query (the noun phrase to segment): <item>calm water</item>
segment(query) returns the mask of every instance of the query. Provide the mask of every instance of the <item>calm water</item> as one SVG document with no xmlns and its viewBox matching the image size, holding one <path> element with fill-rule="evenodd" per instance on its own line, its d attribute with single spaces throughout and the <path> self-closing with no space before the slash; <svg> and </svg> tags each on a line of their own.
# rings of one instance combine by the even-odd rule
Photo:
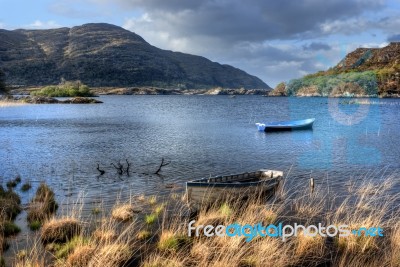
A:
<svg viewBox="0 0 400 267">
<path fill-rule="evenodd" d="M 339 105 L 338 99 L 316 98 L 268 98 L 256 96 L 239 96 L 235 98 L 224 96 L 102 96 L 103 105 L 30 105 L 0 109 L 0 182 L 5 182 L 19 173 L 24 181 L 28 179 L 36 186 L 42 181 L 46 181 L 55 188 L 60 202 L 75 199 L 80 192 L 85 191 L 85 199 L 89 201 L 106 200 L 114 201 L 118 194 L 151 194 L 165 189 L 165 184 L 172 183 L 183 185 L 185 181 L 206 176 L 256 170 L 260 168 L 272 168 L 291 172 L 288 181 L 305 184 L 311 174 L 320 184 L 325 182 L 335 189 L 340 190 L 348 180 L 365 177 L 380 177 L 385 173 L 397 172 L 400 168 L 400 100 L 393 99 L 373 100 L 376 105 Z M 254 122 L 307 118 L 316 117 L 314 129 L 295 132 L 265 133 L 256 131 Z M 110 163 L 125 162 L 125 158 L 132 162 L 130 177 L 118 175 Z M 162 158 L 172 162 L 161 170 L 161 176 L 142 174 L 155 172 Z M 98 178 L 97 163 L 107 172 L 104 176 Z M 27 200 L 34 194 L 32 190 L 23 196 Z"/>
</svg>

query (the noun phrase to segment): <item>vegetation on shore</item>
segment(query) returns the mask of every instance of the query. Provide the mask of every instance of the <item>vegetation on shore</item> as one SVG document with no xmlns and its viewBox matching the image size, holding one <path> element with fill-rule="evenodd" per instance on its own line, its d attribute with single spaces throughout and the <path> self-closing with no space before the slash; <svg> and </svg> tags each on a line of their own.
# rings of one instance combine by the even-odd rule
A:
<svg viewBox="0 0 400 267">
<path fill-rule="evenodd" d="M 202 209 L 193 219 L 188 217 L 183 198 L 169 197 L 166 202 L 160 202 L 162 198 L 135 196 L 126 203 L 119 203 L 109 212 L 103 210 L 101 220 L 84 220 L 77 211 L 68 216 L 50 216 L 45 218 L 41 229 L 34 245 L 16 256 L 14 266 L 103 266 L 124 266 L 131 265 L 147 267 L 156 266 L 235 266 L 316 266 L 320 265 L 341 266 L 400 266 L 400 228 L 398 211 L 393 209 L 400 199 L 399 194 L 395 195 L 389 193 L 394 185 L 395 179 L 389 180 L 348 185 L 349 194 L 341 196 L 318 188 L 312 193 L 305 190 L 295 194 L 282 188 L 271 201 L 253 199 L 247 203 L 239 202 L 228 202 L 216 204 L 212 207 Z M 362 227 L 380 227 L 384 229 L 384 237 L 371 237 L 352 235 L 348 237 L 308 237 L 301 234 L 291 237 L 284 243 L 280 238 L 266 237 L 257 237 L 248 243 L 245 236 L 225 237 L 188 236 L 188 222 L 196 219 L 195 225 L 228 225 L 232 223 L 249 224 L 263 223 L 264 225 L 281 223 L 288 224 L 299 223 L 305 225 L 349 225 L 353 230 Z M 33 200 L 42 200 L 52 195 L 43 184 Z"/>
<path fill-rule="evenodd" d="M 311 74 L 299 79 L 294 79 L 286 83 L 281 83 L 272 91 L 270 95 L 287 96 L 322 96 L 327 97 L 356 96 L 366 96 L 375 97 L 379 96 L 377 75 L 375 71 L 351 72 L 328 75 L 321 73 Z"/>
<path fill-rule="evenodd" d="M 86 85 L 81 83 L 81 81 L 67 81 L 63 80 L 59 85 L 51 86 L 47 86 L 41 89 L 34 91 L 33 90 L 30 94 L 33 96 L 60 97 L 93 97 L 94 95 L 90 90 L 90 88 Z"/>
<path fill-rule="evenodd" d="M 31 230 L 37 230 L 41 226 L 44 221 L 50 219 L 52 214 L 54 214 L 58 207 L 58 205 L 55 199 L 55 194 L 45 183 L 41 183 L 38 188 L 34 197 L 29 205 L 27 213 L 27 219 L 29 226 Z"/>
<path fill-rule="evenodd" d="M 349 54 L 340 62 L 336 66 L 331 68 L 326 71 L 320 71 L 316 73 L 307 75 L 299 79 L 294 79 L 286 83 L 280 84 L 269 94 L 273 96 L 318 96 L 341 97 L 351 96 L 384 97 L 400 97 L 400 66 L 399 62 L 400 54 L 400 43 L 392 42 L 387 47 L 370 49 L 368 48 L 359 48 Z"/>
<path fill-rule="evenodd" d="M 2 256 L 3 251 L 8 248 L 7 237 L 15 235 L 20 232 L 20 228 L 12 222 L 15 218 L 22 210 L 20 205 L 21 203 L 20 197 L 13 190 L 14 187 L 8 187 L 8 190 L 5 190 L 1 184 L 0 186 L 0 266 L 5 266 L 4 260 Z"/>
</svg>

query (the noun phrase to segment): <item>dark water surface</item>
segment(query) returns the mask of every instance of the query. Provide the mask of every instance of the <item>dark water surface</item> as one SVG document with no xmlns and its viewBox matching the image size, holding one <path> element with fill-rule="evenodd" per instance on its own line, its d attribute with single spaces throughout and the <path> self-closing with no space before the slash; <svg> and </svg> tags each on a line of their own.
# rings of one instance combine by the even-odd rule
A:
<svg viewBox="0 0 400 267">
<path fill-rule="evenodd" d="M 183 185 L 185 181 L 206 176 L 251 171 L 261 168 L 271 168 L 290 172 L 288 179 L 292 182 L 306 183 L 311 174 L 319 183 L 326 182 L 334 189 L 340 190 L 351 177 L 380 177 L 386 173 L 397 172 L 400 168 L 400 99 L 373 99 L 373 105 L 342 105 L 343 99 L 311 98 L 270 98 L 255 96 L 238 96 L 232 99 L 225 96 L 103 96 L 99 98 L 105 104 L 91 105 L 32 105 L 0 108 L 0 182 L 4 183 L 18 173 L 25 180 L 29 179 L 35 187 L 43 180 L 55 188 L 60 202 L 75 198 L 83 191 L 87 200 L 92 201 L 103 200 L 113 202 L 118 194 L 151 194 L 165 189 L 165 184 L 172 183 Z M 265 133 L 256 131 L 255 122 L 309 118 L 315 117 L 314 129 L 295 132 Z M 125 158 L 132 162 L 131 170 L 136 172 L 129 176 L 118 176 L 116 170 L 109 164 L 118 162 L 125 163 Z M 172 162 L 161 170 L 162 176 L 141 174 L 155 172 L 162 158 Z M 106 175 L 97 178 L 96 162 L 106 171 Z M 24 195 L 25 201 L 32 197 L 32 191 Z"/>
</svg>

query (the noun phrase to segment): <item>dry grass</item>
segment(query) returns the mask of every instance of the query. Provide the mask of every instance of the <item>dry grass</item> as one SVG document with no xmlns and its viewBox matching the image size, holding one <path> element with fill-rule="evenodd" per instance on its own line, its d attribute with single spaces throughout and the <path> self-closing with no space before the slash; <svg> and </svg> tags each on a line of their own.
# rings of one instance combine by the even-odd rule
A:
<svg viewBox="0 0 400 267">
<path fill-rule="evenodd" d="M 388 182 L 380 182 L 374 183 L 366 182 L 353 185 L 351 189 L 354 194 L 347 196 L 330 195 L 325 191 L 316 189 L 314 193 L 296 194 L 285 192 L 286 198 L 276 198 L 264 203 L 255 200 L 245 206 L 238 202 L 222 203 L 202 209 L 195 217 L 196 225 L 227 225 L 232 223 L 247 224 L 255 224 L 260 222 L 264 225 L 281 223 L 292 225 L 296 223 L 307 225 L 349 225 L 350 229 L 362 227 L 383 227 L 385 237 L 371 237 L 351 235 L 347 237 L 322 237 L 318 235 L 314 237 L 305 236 L 300 232 L 284 241 L 278 237 L 256 237 L 247 243 L 245 236 L 226 237 L 207 237 L 202 234 L 198 237 L 188 237 L 188 222 L 194 218 L 186 217 L 184 204 L 174 199 L 179 204 L 173 209 L 169 202 L 157 205 L 156 197 L 152 197 L 153 201 L 146 200 L 148 214 L 155 214 L 151 224 L 147 221 L 144 213 L 132 220 L 134 206 L 126 204 L 116 206 L 108 218 L 105 212 L 101 221 L 88 222 L 81 224 L 79 219 L 75 217 L 52 219 L 44 223 L 40 235 L 45 242 L 66 242 L 58 245 L 63 247 L 61 266 L 94 266 L 109 267 L 126 266 L 132 259 L 138 265 L 145 267 L 221 266 L 248 267 L 276 266 L 280 267 L 307 266 L 400 266 L 400 223 L 397 222 L 400 217 L 395 204 L 400 202 L 399 194 L 389 194 L 392 184 Z M 28 255 L 23 261 L 31 260 L 34 265 L 39 257 L 30 259 Z M 85 242 L 71 242 L 80 238 Z M 38 267 L 49 266 L 42 263 Z M 31 266 L 27 264 L 17 266 Z"/>
<path fill-rule="evenodd" d="M 20 204 L 21 202 L 20 198 L 15 192 L 10 189 L 6 190 L 0 185 L 0 221 L 2 222 L 6 220 L 11 220 L 15 218 L 20 212 L 21 210 Z"/>
<path fill-rule="evenodd" d="M 115 230 L 113 229 L 96 229 L 93 233 L 93 238 L 98 241 L 103 243 L 108 242 L 108 243 L 114 241 L 118 236 Z"/>
<path fill-rule="evenodd" d="M 128 262 L 133 255 L 131 250 L 128 244 L 124 243 L 114 243 L 105 245 L 95 251 L 92 257 L 89 262 L 88 266 L 102 266 L 107 267 L 122 266 Z"/>
<path fill-rule="evenodd" d="M 150 196 L 148 199 L 148 203 L 151 205 L 156 205 L 157 203 L 157 196 Z"/>
<path fill-rule="evenodd" d="M 89 263 L 93 256 L 95 249 L 96 248 L 92 245 L 83 245 L 85 246 L 80 246 L 74 249 L 74 251 L 70 254 L 69 255 L 66 261 L 66 265 L 68 266 L 79 267 L 84 267 L 88 266 Z"/>
<path fill-rule="evenodd" d="M 59 219 L 52 219 L 44 224 L 40 232 L 41 240 L 46 243 L 49 242 L 62 242 L 72 238 L 80 233 L 81 229 L 81 223 L 77 219 L 73 218 L 63 218 Z"/>
<path fill-rule="evenodd" d="M 1 252 L 6 248 L 6 241 L 3 235 L 4 234 L 0 234 L 0 254 L 1 256 Z"/>
<path fill-rule="evenodd" d="M 390 261 L 390 265 L 395 266 L 400 266 L 400 223 L 398 222 L 394 225 L 393 230 L 390 239 L 390 255 L 391 253 Z"/>
<path fill-rule="evenodd" d="M 159 256 L 154 256 L 146 260 L 141 266 L 144 267 L 184 267 L 185 265 L 182 259 L 181 259 L 177 257 L 171 258 L 165 257 L 158 255 Z"/>
<path fill-rule="evenodd" d="M 112 217 L 117 220 L 126 221 L 131 219 L 134 217 L 135 213 L 139 213 L 140 211 L 140 209 L 134 207 L 133 205 L 129 204 L 124 204 L 122 205 L 116 206 L 112 211 Z"/>
<path fill-rule="evenodd" d="M 224 203 L 220 205 L 217 204 L 209 209 L 204 209 L 199 212 L 199 215 L 196 221 L 196 225 L 214 225 L 214 226 L 223 224 L 227 224 L 231 221 L 232 217 L 233 210 L 232 209 L 227 203 Z"/>
<path fill-rule="evenodd" d="M 23 256 L 22 254 L 18 255 L 21 257 L 16 256 L 15 263 L 11 266 L 18 267 L 42 267 L 50 265 L 48 264 L 50 263 L 46 262 L 45 251 L 41 243 L 37 240 L 35 239 L 30 245 L 29 249 L 24 251 Z"/>
<path fill-rule="evenodd" d="M 143 241 L 147 240 L 148 239 L 152 236 L 152 233 L 150 231 L 146 230 L 142 230 L 138 232 L 136 236 L 137 239 Z"/>
<path fill-rule="evenodd" d="M 290 255 L 290 251 L 287 250 L 291 248 L 287 244 L 283 243 L 278 239 L 274 238 L 268 238 L 268 237 L 256 241 L 255 243 L 251 245 L 248 253 L 241 259 L 237 259 L 243 264 L 249 266 L 261 267 L 264 266 L 284 266 L 290 262 L 290 258 L 286 257 Z M 233 255 L 227 255 L 226 259 Z"/>
<path fill-rule="evenodd" d="M 55 199 L 55 195 L 49 186 L 44 183 L 41 183 L 37 190 L 35 195 L 28 207 L 28 211 L 27 218 L 28 222 L 32 223 L 33 222 L 42 222 L 49 218 L 57 209 L 58 205 Z"/>
<path fill-rule="evenodd" d="M 161 251 L 177 251 L 188 243 L 188 236 L 183 235 L 183 234 L 178 232 L 174 232 L 170 230 L 163 230 L 161 234 L 159 240 L 157 244 L 157 248 Z"/>
<path fill-rule="evenodd" d="M 16 107 L 25 105 L 27 104 L 22 102 L 16 101 L 0 100 L 0 108 L 12 107 Z"/>
<path fill-rule="evenodd" d="M 294 241 L 295 243 L 294 259 L 298 259 L 299 264 L 303 264 L 307 263 L 312 264 L 322 264 L 328 260 L 328 249 L 326 243 L 327 242 L 326 238 L 319 235 L 313 237 L 307 236 L 302 233 L 300 233 Z"/>
</svg>

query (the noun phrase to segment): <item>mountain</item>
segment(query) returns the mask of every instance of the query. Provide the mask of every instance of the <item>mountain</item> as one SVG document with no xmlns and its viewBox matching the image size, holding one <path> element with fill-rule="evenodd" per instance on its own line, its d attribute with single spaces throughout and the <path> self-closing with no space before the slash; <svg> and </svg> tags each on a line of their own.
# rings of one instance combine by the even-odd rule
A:
<svg viewBox="0 0 400 267">
<path fill-rule="evenodd" d="M 234 67 L 213 62 L 203 57 L 159 49 L 149 44 L 141 36 L 117 26 L 101 23 L 97 23 L 68 28 L 64 28 L 44 30 L 0 30 L 0 68 L 4 69 L 9 84 L 30 86 L 58 84 L 61 78 L 68 80 L 79 80 L 90 86 L 151 86 L 181 88 L 212 88 L 210 87 L 269 89 L 268 85 L 258 78 Z"/>
<path fill-rule="evenodd" d="M 396 97 L 400 96 L 400 42 L 393 42 L 382 48 L 358 48 L 354 51 L 350 53 L 334 67 L 326 71 L 321 71 L 314 74 L 307 75 L 300 79 L 294 79 L 287 83 L 281 83 L 269 94 L 274 95 L 318 96 L 331 96 L 335 97 L 346 96 L 365 96 Z"/>
</svg>

